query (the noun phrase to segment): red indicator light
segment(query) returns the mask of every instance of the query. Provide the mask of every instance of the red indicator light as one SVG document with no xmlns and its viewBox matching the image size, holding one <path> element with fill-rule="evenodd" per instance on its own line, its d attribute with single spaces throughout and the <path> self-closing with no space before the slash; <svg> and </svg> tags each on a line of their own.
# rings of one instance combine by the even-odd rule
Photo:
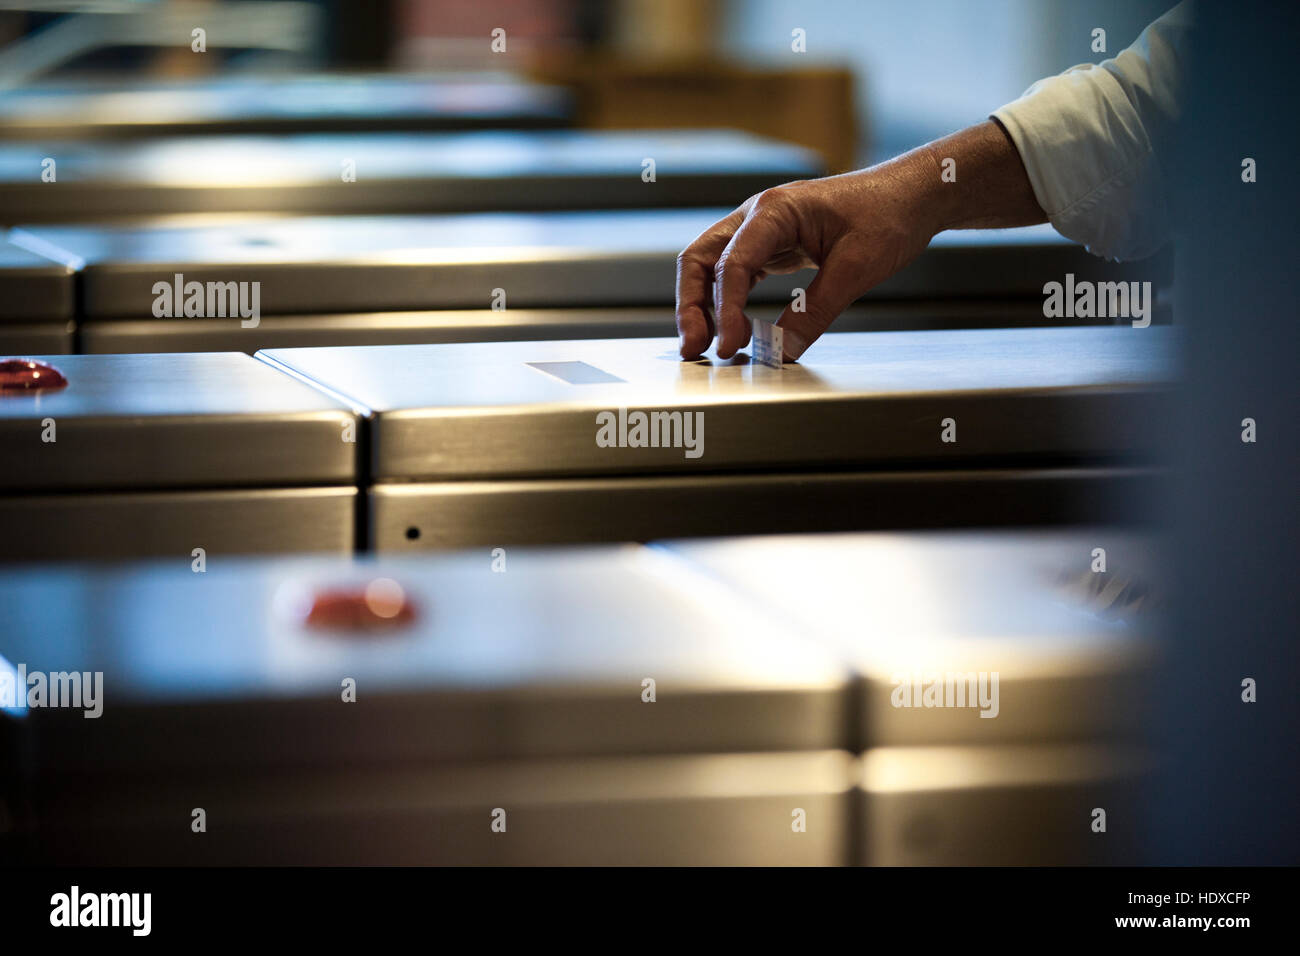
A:
<svg viewBox="0 0 1300 956">
<path fill-rule="evenodd" d="M 0 392 L 9 393 L 64 388 L 68 383 L 66 377 L 56 368 L 48 364 L 30 359 L 8 358 L 0 360 Z"/>
<path fill-rule="evenodd" d="M 362 586 L 323 589 L 314 594 L 304 624 L 313 629 L 359 632 L 385 632 L 402 628 L 412 623 L 416 617 L 416 609 L 399 583 L 387 578 L 378 578 Z"/>
</svg>

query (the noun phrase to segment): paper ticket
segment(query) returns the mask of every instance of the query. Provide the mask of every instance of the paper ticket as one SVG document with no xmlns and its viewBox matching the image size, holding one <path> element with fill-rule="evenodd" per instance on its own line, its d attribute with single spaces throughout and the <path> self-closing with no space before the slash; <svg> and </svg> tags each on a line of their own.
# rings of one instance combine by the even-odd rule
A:
<svg viewBox="0 0 1300 956">
<path fill-rule="evenodd" d="M 752 342 L 751 351 L 753 361 L 759 364 L 781 369 L 783 358 L 783 329 L 776 325 L 759 319 L 752 319 Z"/>
</svg>

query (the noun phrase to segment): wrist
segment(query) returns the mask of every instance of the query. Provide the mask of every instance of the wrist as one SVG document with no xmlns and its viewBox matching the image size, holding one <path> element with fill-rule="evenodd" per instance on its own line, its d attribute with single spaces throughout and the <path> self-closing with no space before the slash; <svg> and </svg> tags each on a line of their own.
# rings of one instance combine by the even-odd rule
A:
<svg viewBox="0 0 1300 956">
<path fill-rule="evenodd" d="M 939 147 L 941 140 L 917 148 L 889 162 L 891 174 L 897 179 L 906 202 L 905 216 L 913 229 L 923 232 L 927 243 L 936 234 L 957 225 L 962 217 L 960 185 L 954 180 L 951 172 L 945 177 L 945 169 L 951 169 L 955 159 Z"/>
<path fill-rule="evenodd" d="M 918 196 L 928 228 L 938 231 L 967 228 L 1001 228 L 1043 222 L 1047 220 L 1036 199 L 1018 150 L 1000 124 L 989 120 L 922 146 L 901 158 L 913 157 L 918 171 Z"/>
</svg>

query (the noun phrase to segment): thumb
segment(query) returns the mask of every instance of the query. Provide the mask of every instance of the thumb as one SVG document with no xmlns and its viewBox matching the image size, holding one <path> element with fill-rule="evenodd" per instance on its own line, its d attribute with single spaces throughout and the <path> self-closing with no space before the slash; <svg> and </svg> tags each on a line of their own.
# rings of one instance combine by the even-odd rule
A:
<svg viewBox="0 0 1300 956">
<path fill-rule="evenodd" d="M 783 330 L 783 350 L 786 360 L 795 361 L 831 326 L 834 321 L 860 294 L 861 276 L 858 266 L 844 255 L 832 253 L 818 271 L 806 291 L 803 311 L 796 311 L 794 302 L 785 308 L 777 323 Z"/>
</svg>

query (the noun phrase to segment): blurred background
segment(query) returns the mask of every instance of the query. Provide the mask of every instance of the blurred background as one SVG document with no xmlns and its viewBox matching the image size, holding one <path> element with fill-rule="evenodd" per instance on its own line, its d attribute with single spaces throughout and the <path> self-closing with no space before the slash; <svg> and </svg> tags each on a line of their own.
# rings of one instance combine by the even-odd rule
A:
<svg viewBox="0 0 1300 956">
<path fill-rule="evenodd" d="M 1097 62 L 1130 44 L 1144 26 L 1170 5 L 1159 0 L 997 0 L 976 4 L 955 0 L 926 0 L 904 5 L 881 0 L 815 0 L 798 4 L 769 0 L 414 0 L 210 3 L 187 0 L 110 0 L 103 2 L 7 2 L 0 5 L 0 82 L 6 88 L 95 76 L 108 91 L 114 82 L 168 82 L 309 71 L 457 72 L 506 70 L 572 91 L 578 124 L 595 128 L 727 126 L 781 138 L 817 149 L 833 171 L 876 161 L 980 119 L 1023 92 L 1032 81 L 1081 62 Z M 171 16 L 206 28 L 211 46 L 204 57 L 177 47 L 163 20 Z M 1092 51 L 1092 30 L 1106 30 L 1106 54 Z M 497 27 L 505 30 L 504 50 L 487 42 Z"/>
</svg>

